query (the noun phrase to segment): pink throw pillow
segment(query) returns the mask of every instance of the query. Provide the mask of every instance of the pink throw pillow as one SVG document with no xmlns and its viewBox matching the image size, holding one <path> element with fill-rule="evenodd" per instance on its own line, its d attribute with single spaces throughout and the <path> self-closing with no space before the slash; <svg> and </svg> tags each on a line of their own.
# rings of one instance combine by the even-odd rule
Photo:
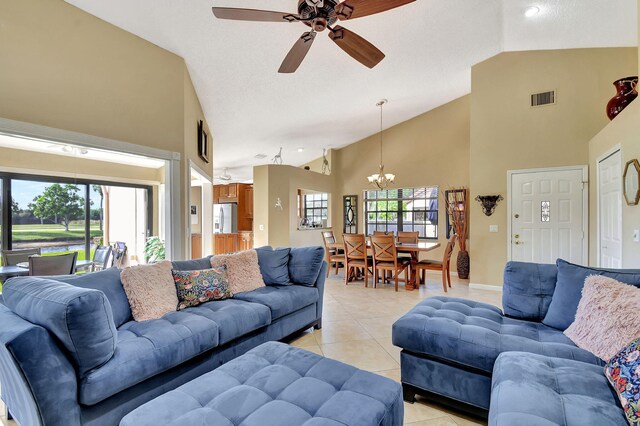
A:
<svg viewBox="0 0 640 426">
<path fill-rule="evenodd" d="M 211 257 L 210 262 L 213 268 L 226 265 L 230 292 L 234 294 L 245 292 L 252 291 L 265 286 L 262 275 L 260 271 L 257 252 L 254 250 L 247 250 L 232 254 L 218 255 Z"/>
<path fill-rule="evenodd" d="M 585 281 L 575 320 L 564 332 L 577 346 L 590 352 L 602 359 L 608 361 L 633 340 L 640 336 L 640 289 L 635 287 L 604 276 L 588 276 Z"/>
<path fill-rule="evenodd" d="M 163 261 L 155 264 L 135 266 L 126 268 L 121 272 L 121 280 L 131 308 L 132 315 L 135 321 L 142 321 L 160 318 L 167 313 L 176 311 L 178 300 L 176 289 L 172 273 L 172 263 L 168 261 Z"/>
</svg>

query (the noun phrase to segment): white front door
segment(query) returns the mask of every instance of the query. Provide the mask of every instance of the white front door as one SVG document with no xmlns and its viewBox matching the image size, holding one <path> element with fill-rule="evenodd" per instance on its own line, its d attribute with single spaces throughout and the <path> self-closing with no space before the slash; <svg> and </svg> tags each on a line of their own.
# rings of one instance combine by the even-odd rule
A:
<svg viewBox="0 0 640 426">
<path fill-rule="evenodd" d="M 587 264 L 586 225 L 586 211 L 588 192 L 586 187 L 583 183 L 586 179 L 586 168 L 575 168 L 510 172 L 511 185 L 510 204 L 511 237 L 509 243 L 509 259 L 516 261 L 540 263 L 555 263 L 556 259 L 561 258 L 574 263 Z"/>
<path fill-rule="evenodd" d="M 598 201 L 599 217 L 598 221 L 599 233 L 599 266 L 605 268 L 622 268 L 622 195 L 621 190 L 622 186 L 621 177 L 622 171 L 621 152 L 618 150 L 598 162 Z"/>
</svg>

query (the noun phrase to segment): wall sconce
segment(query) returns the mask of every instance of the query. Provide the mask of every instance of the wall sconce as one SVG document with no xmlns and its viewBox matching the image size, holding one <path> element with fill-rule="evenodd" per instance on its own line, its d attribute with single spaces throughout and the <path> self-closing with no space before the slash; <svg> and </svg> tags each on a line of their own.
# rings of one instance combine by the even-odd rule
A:
<svg viewBox="0 0 640 426">
<path fill-rule="evenodd" d="M 481 203 L 483 212 L 487 216 L 491 216 L 494 212 L 498 202 L 503 200 L 503 197 L 500 195 L 487 195 L 483 196 L 478 196 L 474 199 Z"/>
<path fill-rule="evenodd" d="M 280 197 L 278 197 L 276 202 L 275 205 L 276 210 L 284 211 L 283 210 L 283 206 Z"/>
</svg>

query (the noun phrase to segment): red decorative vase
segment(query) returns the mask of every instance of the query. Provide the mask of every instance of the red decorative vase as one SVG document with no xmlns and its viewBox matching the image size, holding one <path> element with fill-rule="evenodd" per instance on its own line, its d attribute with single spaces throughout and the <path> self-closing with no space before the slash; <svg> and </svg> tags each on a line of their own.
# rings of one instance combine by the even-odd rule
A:
<svg viewBox="0 0 640 426">
<path fill-rule="evenodd" d="M 607 115 L 611 121 L 634 100 L 638 96 L 638 92 L 635 90 L 638 83 L 638 76 L 631 76 L 616 81 L 613 83 L 618 93 L 607 103 Z"/>
</svg>

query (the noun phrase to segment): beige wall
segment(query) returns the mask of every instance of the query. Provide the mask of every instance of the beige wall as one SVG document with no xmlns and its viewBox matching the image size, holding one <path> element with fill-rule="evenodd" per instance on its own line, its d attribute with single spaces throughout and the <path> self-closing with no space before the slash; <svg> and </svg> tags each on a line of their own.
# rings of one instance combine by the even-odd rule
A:
<svg viewBox="0 0 640 426">
<path fill-rule="evenodd" d="M 637 48 L 611 48 L 607 49 L 585 49 L 504 53 L 472 67 L 470 174 L 472 200 L 476 195 L 501 194 L 506 200 L 499 204 L 493 216 L 486 218 L 477 202 L 471 201 L 470 243 L 471 279 L 473 283 L 501 285 L 503 268 L 507 258 L 507 170 L 589 164 L 589 142 L 608 122 L 605 112 L 606 103 L 615 93 L 612 82 L 622 76 L 637 74 L 638 65 Z M 537 108 L 530 108 L 530 93 L 557 89 L 557 105 Z M 488 233 L 491 223 L 499 226 L 499 233 Z"/>
<path fill-rule="evenodd" d="M 437 185 L 442 191 L 452 187 L 469 186 L 470 97 L 466 96 L 388 129 L 383 132 L 383 151 L 385 171 L 396 174 L 396 179 L 393 188 L 401 188 Z M 342 195 L 357 195 L 359 202 L 358 209 L 359 231 L 364 233 L 363 190 L 372 189 L 365 177 L 377 172 L 380 159 L 379 148 L 379 134 L 375 135 L 336 151 L 332 173 L 336 176 L 337 191 L 334 197 L 333 221 L 335 234 L 341 235 L 343 227 L 342 208 Z M 441 221 L 439 229 L 439 240 L 443 246 L 446 244 L 445 215 L 445 206 L 441 202 L 439 214 Z M 444 247 L 428 254 L 430 258 L 441 258 Z M 389 108 L 393 108 L 393 103 L 389 103 Z"/>
<path fill-rule="evenodd" d="M 192 234 L 200 234 L 202 231 L 202 186 L 192 186 L 190 190 L 190 206 L 196 206 L 197 212 L 198 222 L 199 223 L 195 224 L 191 221 L 192 217 L 190 213 L 189 215 L 190 225 Z"/>
<path fill-rule="evenodd" d="M 188 223 L 189 159 L 211 178 L 213 174 L 212 163 L 206 164 L 197 157 L 197 120 L 204 120 L 202 110 L 183 59 L 140 38 L 80 10 L 62 0 L 0 0 L 0 58 L 11 58 L 0 65 L 0 117 L 117 140 L 179 153 L 181 157 L 180 223 L 173 224 L 183 230 L 183 247 L 189 247 L 188 233 L 181 223 Z M 210 145 L 213 138 L 205 120 L 205 127 L 210 137 Z"/>
<path fill-rule="evenodd" d="M 315 245 L 323 245 L 320 230 L 298 230 L 298 220 L 297 201 L 299 189 L 330 193 L 332 196 L 331 205 L 335 205 L 335 181 L 333 177 L 295 167 L 282 165 L 267 165 L 254 167 L 254 239 L 256 247 L 265 245 L 290 247 L 297 247 Z M 284 210 L 275 209 L 275 207 L 278 197 L 281 201 Z M 261 232 L 260 225 L 264 225 L 265 229 Z"/>
</svg>

